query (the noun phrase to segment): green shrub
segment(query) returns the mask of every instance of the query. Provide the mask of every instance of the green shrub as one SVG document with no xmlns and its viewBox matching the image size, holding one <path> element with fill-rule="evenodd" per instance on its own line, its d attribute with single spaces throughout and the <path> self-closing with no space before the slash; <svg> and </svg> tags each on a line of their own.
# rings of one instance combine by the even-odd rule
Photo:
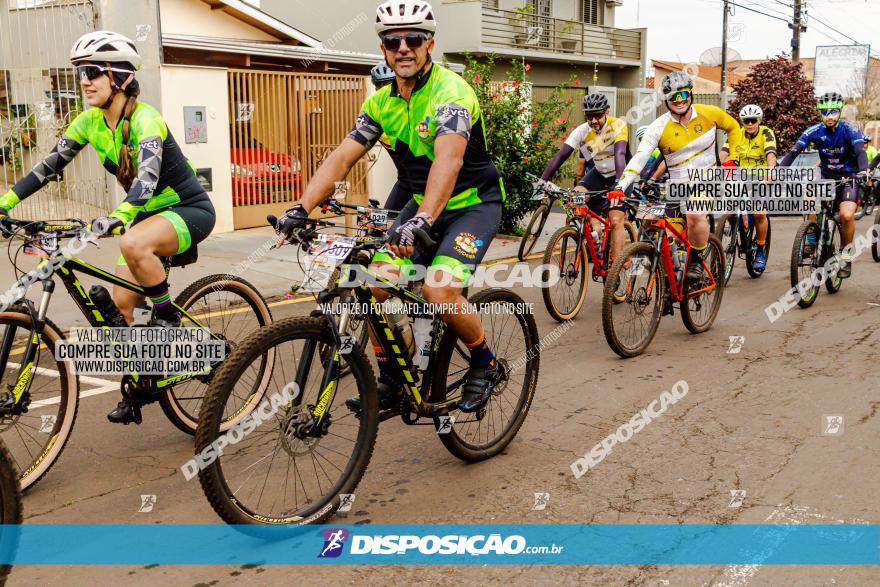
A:
<svg viewBox="0 0 880 587">
<path fill-rule="evenodd" d="M 506 197 L 499 233 L 515 234 L 522 219 L 536 207 L 536 202 L 531 200 L 532 184 L 526 177 L 526 171 L 539 176 L 551 157 L 557 152 L 572 126 L 565 114 L 569 108 L 569 98 L 562 93 L 570 84 L 563 84 L 554 90 L 549 98 L 538 103 L 533 102 L 527 75 L 529 66 L 520 61 L 512 61 L 503 82 L 492 82 L 491 77 L 495 67 L 495 55 L 490 55 L 479 62 L 467 55 L 464 77 L 476 92 L 483 114 L 489 154 L 496 165 L 504 183 Z M 574 175 L 576 158 L 572 157 L 556 177 L 564 180 Z"/>
</svg>

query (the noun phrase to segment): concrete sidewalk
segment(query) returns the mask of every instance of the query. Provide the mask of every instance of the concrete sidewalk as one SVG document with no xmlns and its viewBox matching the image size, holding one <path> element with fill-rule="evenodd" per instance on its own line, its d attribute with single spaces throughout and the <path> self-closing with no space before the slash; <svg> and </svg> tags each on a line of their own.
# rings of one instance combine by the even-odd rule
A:
<svg viewBox="0 0 880 587">
<path fill-rule="evenodd" d="M 211 236 L 199 245 L 199 258 L 196 264 L 172 270 L 170 281 L 172 296 L 179 294 L 187 285 L 204 276 L 231 273 L 249 281 L 268 299 L 278 298 L 290 293 L 292 284 L 303 282 L 303 272 L 297 259 L 303 255 L 298 247 L 286 246 L 276 250 L 267 250 L 274 241 L 274 231 L 268 226 Z M 49 317 L 63 328 L 87 323 L 62 286 L 57 287 L 50 306 Z M 118 245 L 114 240 L 102 240 L 99 247 L 90 246 L 80 254 L 80 258 L 105 270 L 113 271 L 119 254 Z M 520 238 L 497 237 L 490 246 L 484 261 L 493 261 L 517 257 Z M 564 214 L 552 213 L 534 253 L 542 252 L 547 239 L 558 227 L 564 224 Z M 17 278 L 10 261 L 0 262 L 0 286 L 4 292 L 14 284 Z M 18 266 L 25 271 L 35 269 L 38 258 L 19 254 Z M 37 301 L 41 291 L 39 285 L 32 287 L 28 297 Z M 98 281 L 86 276 L 80 276 L 87 289 Z M 9 245 L 8 241 L 0 241 L 0 245 Z M 15 247 L 19 246 L 20 241 L 16 241 Z"/>
</svg>

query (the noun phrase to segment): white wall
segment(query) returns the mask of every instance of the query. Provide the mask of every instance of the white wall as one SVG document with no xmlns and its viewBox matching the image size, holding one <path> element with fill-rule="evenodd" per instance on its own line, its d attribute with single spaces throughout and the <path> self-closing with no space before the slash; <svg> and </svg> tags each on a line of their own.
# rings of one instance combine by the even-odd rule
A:
<svg viewBox="0 0 880 587">
<path fill-rule="evenodd" d="M 184 34 L 189 35 L 248 40 L 269 41 L 279 41 L 276 38 L 230 15 L 224 13 L 220 10 L 212 10 L 209 5 L 199 0 L 160 0 L 160 11 L 162 34 Z M 292 26 L 296 26 L 296 22 L 291 22 Z"/>
<path fill-rule="evenodd" d="M 162 89 L 161 111 L 171 131 L 186 157 L 198 168 L 212 168 L 213 188 L 209 195 L 216 210 L 217 218 L 214 234 L 233 231 L 231 184 L 227 72 L 226 68 L 211 68 L 187 66 L 168 65 L 161 67 Z M 184 106 L 205 106 L 207 116 L 207 143 L 185 144 Z"/>
</svg>

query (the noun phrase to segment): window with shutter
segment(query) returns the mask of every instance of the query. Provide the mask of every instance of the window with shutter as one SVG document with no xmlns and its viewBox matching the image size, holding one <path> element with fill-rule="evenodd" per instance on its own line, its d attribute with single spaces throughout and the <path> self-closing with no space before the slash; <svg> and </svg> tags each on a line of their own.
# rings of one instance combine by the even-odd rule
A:
<svg viewBox="0 0 880 587">
<path fill-rule="evenodd" d="M 482 0 L 482 3 L 483 7 L 487 8 L 498 9 L 499 7 L 499 0 Z"/>
<path fill-rule="evenodd" d="M 603 8 L 604 2 L 600 2 L 600 0 L 581 0 L 581 21 L 587 24 L 591 24 L 598 25 L 602 24 L 602 16 L 599 11 Z"/>
</svg>

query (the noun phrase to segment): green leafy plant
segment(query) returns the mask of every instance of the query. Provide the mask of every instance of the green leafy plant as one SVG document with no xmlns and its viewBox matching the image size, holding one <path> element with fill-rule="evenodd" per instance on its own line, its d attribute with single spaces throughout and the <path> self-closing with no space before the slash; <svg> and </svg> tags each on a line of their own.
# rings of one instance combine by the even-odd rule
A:
<svg viewBox="0 0 880 587">
<path fill-rule="evenodd" d="M 764 119 L 762 123 L 772 129 L 776 135 L 780 157 L 792 147 L 805 129 L 819 121 L 816 106 L 816 98 L 813 83 L 806 78 L 800 64 L 794 65 L 785 57 L 779 56 L 773 59 L 759 63 L 752 68 L 748 77 L 732 86 L 737 95 L 729 105 L 728 112 L 737 119 L 742 107 L 749 104 L 758 104 L 764 110 Z"/>
<path fill-rule="evenodd" d="M 506 194 L 500 231 L 505 234 L 515 234 L 523 217 L 534 209 L 536 202 L 531 200 L 532 184 L 526 177 L 526 172 L 540 175 L 549 160 L 561 146 L 572 125 L 566 115 L 570 99 L 562 93 L 570 84 L 561 84 L 548 98 L 533 103 L 527 76 L 530 67 L 521 61 L 512 61 L 503 81 L 490 81 L 495 67 L 495 55 L 490 55 L 478 62 L 467 54 L 464 77 L 476 92 L 482 110 L 489 154 L 496 165 L 504 183 Z M 573 177 L 575 161 L 573 157 L 556 178 L 564 181 Z"/>
</svg>

